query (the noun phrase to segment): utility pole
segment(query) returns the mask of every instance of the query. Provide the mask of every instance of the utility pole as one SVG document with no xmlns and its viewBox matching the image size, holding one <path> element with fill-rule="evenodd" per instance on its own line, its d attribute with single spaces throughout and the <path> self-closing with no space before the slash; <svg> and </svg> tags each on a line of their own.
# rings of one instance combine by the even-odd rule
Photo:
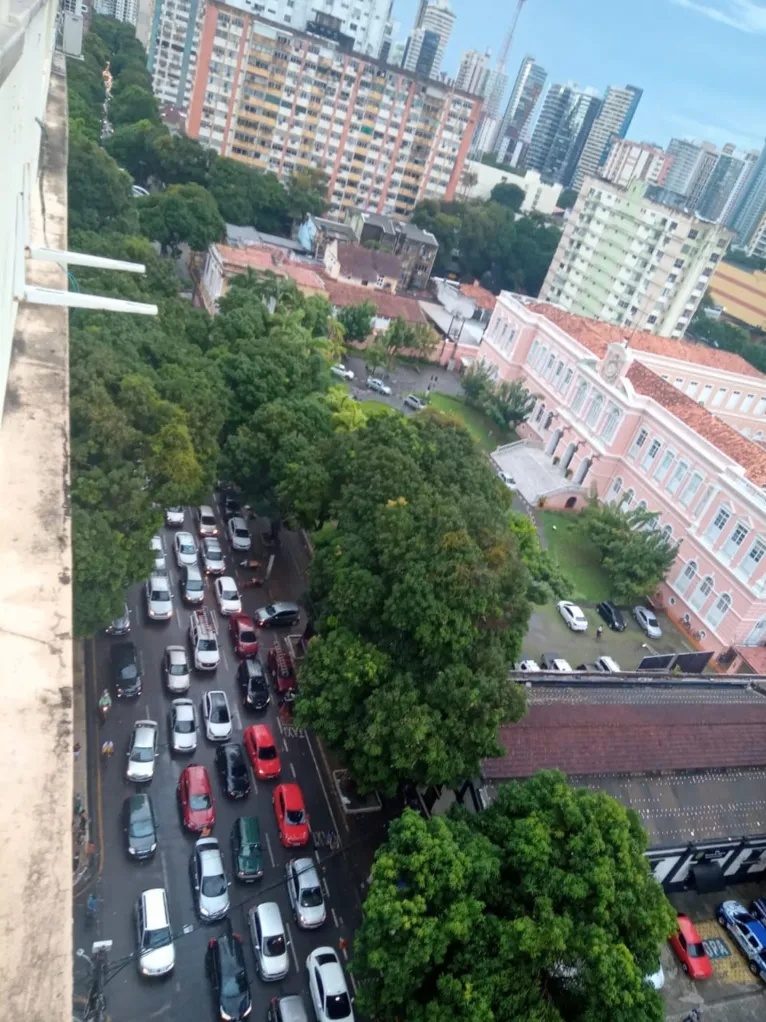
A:
<svg viewBox="0 0 766 1022">
<path fill-rule="evenodd" d="M 91 985 L 84 1017 L 85 1022 L 106 1022 L 107 1015 L 104 991 L 107 969 L 107 956 L 112 947 L 113 942 L 109 940 L 93 942 L 91 950 L 92 959 L 88 957 L 82 949 L 78 949 L 77 955 L 84 958 L 91 964 Z"/>
</svg>

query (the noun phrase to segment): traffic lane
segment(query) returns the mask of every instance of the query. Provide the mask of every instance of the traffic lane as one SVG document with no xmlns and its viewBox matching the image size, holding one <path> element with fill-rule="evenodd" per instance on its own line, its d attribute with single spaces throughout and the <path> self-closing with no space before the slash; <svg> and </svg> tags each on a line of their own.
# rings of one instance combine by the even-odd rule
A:
<svg viewBox="0 0 766 1022">
<path fill-rule="evenodd" d="M 374 373 L 368 372 L 364 358 L 354 354 L 345 359 L 344 364 L 354 371 L 355 377 L 352 386 L 373 399 L 385 401 L 399 407 L 404 397 L 410 393 L 425 390 L 431 377 L 435 377 L 435 384 L 432 388 L 442 393 L 457 396 L 463 393 L 462 380 L 459 375 L 432 363 L 424 362 L 421 368 L 402 362 L 396 362 L 390 371 L 381 366 L 377 366 Z M 373 375 L 383 380 L 394 391 L 390 398 L 365 390 L 366 379 Z"/>
</svg>

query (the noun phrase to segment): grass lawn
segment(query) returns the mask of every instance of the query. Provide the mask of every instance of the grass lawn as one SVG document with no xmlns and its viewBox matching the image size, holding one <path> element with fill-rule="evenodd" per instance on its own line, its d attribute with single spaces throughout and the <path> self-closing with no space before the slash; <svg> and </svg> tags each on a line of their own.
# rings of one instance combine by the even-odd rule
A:
<svg viewBox="0 0 766 1022">
<path fill-rule="evenodd" d="M 363 411 L 370 416 L 373 417 L 385 414 L 401 414 L 398 410 L 389 405 L 384 402 L 375 400 L 365 400 L 362 405 Z"/>
<path fill-rule="evenodd" d="M 589 603 L 596 603 L 609 598 L 611 590 L 609 579 L 601 567 L 598 552 L 580 533 L 578 516 L 549 510 L 540 510 L 540 514 L 548 546 L 549 551 L 574 586 L 574 599 Z"/>
<path fill-rule="evenodd" d="M 431 392 L 429 406 L 435 408 L 444 413 L 454 415 L 461 419 L 470 433 L 477 441 L 484 451 L 489 452 L 504 444 L 514 442 L 517 438 L 515 432 L 501 429 L 481 412 L 469 407 L 459 398 L 436 392 Z"/>
</svg>

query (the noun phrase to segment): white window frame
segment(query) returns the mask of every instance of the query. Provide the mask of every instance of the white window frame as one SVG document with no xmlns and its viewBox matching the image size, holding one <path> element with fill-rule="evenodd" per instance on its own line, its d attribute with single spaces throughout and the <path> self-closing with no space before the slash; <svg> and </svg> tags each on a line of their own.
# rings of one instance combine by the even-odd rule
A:
<svg viewBox="0 0 766 1022">
<path fill-rule="evenodd" d="M 736 569 L 737 573 L 746 579 L 750 579 L 757 570 L 766 555 L 766 540 L 760 536 L 756 536 L 742 559 Z"/>
<path fill-rule="evenodd" d="M 641 450 L 649 437 L 649 431 L 641 426 L 632 443 L 627 455 L 631 460 L 635 460 Z"/>
<path fill-rule="evenodd" d="M 726 592 L 719 595 L 717 599 L 711 605 L 706 616 L 707 621 L 711 627 L 716 628 L 720 625 L 731 609 L 732 603 L 732 599 L 730 594 Z"/>
<path fill-rule="evenodd" d="M 676 452 L 668 447 L 663 453 L 656 466 L 654 472 L 654 478 L 658 485 L 662 483 L 666 477 L 676 458 Z"/>
<path fill-rule="evenodd" d="M 621 418 L 621 411 L 617 405 L 612 404 L 602 427 L 601 436 L 602 440 L 606 443 L 611 442 L 618 428 Z"/>
<path fill-rule="evenodd" d="M 676 591 L 680 594 L 686 593 L 694 579 L 698 573 L 698 565 L 696 561 L 690 559 L 683 567 L 676 578 L 675 587 Z"/>
<path fill-rule="evenodd" d="M 714 577 L 710 575 L 705 575 L 699 582 L 687 603 L 695 610 L 700 610 L 704 605 L 715 588 L 715 582 Z"/>
<path fill-rule="evenodd" d="M 703 475 L 698 471 L 694 471 L 688 480 L 679 498 L 679 502 L 682 507 L 688 508 L 693 502 L 703 483 L 704 479 Z"/>
<path fill-rule="evenodd" d="M 751 531 L 750 527 L 740 520 L 738 520 L 720 549 L 721 555 L 731 560 L 736 556 Z"/>
<path fill-rule="evenodd" d="M 641 467 L 645 472 L 650 472 L 652 466 L 662 447 L 662 441 L 657 437 L 653 437 L 641 460 Z"/>
<path fill-rule="evenodd" d="M 698 402 L 705 405 L 713 390 L 713 384 L 705 384 L 704 386 Z"/>
<path fill-rule="evenodd" d="M 572 412 L 578 415 L 587 397 L 589 386 L 586 380 L 581 380 L 576 391 L 572 404 Z"/>
<path fill-rule="evenodd" d="M 755 400 L 755 393 L 747 393 L 745 398 L 739 410 L 742 414 L 749 412 Z"/>
<path fill-rule="evenodd" d="M 719 387 L 716 391 L 711 402 L 711 407 L 721 407 L 728 392 L 728 387 Z"/>
<path fill-rule="evenodd" d="M 731 521 L 732 515 L 728 509 L 720 505 L 719 508 L 708 525 L 705 531 L 705 537 L 712 542 L 719 540 Z M 723 521 L 719 528 L 715 525 L 722 516 Z"/>
<path fill-rule="evenodd" d="M 604 403 L 604 395 L 597 391 L 593 394 L 585 421 L 587 427 L 593 430 L 597 423 L 603 409 Z"/>
<path fill-rule="evenodd" d="M 726 410 L 732 410 L 735 408 L 741 397 L 741 391 L 737 390 L 733 390 L 729 395 L 726 402 L 725 406 Z"/>
<path fill-rule="evenodd" d="M 674 495 L 680 488 L 684 480 L 689 469 L 689 464 L 681 458 L 677 464 L 666 486 L 667 491 L 670 495 Z"/>
</svg>

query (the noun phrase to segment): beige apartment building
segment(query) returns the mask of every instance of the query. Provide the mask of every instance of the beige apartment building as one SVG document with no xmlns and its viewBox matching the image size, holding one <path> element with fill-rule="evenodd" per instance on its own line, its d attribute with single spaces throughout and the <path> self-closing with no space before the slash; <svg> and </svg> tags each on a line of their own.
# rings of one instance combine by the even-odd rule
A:
<svg viewBox="0 0 766 1022">
<path fill-rule="evenodd" d="M 386 214 L 409 215 L 416 203 L 426 198 L 453 199 L 481 108 L 482 99 L 343 48 L 340 42 L 295 30 L 214 0 L 208 4 L 203 21 L 197 67 L 186 131 L 223 155 L 239 159 L 287 180 L 295 169 L 318 168 L 327 173 L 329 206 L 338 211 L 354 207 Z"/>
<path fill-rule="evenodd" d="M 541 298 L 579 315 L 625 326 L 627 331 L 639 329 L 674 338 L 682 337 L 705 291 L 710 278 L 727 249 L 733 234 L 723 227 L 646 199 L 647 182 L 635 181 L 624 189 L 598 178 L 587 177 L 568 220 L 540 293 Z"/>
</svg>

